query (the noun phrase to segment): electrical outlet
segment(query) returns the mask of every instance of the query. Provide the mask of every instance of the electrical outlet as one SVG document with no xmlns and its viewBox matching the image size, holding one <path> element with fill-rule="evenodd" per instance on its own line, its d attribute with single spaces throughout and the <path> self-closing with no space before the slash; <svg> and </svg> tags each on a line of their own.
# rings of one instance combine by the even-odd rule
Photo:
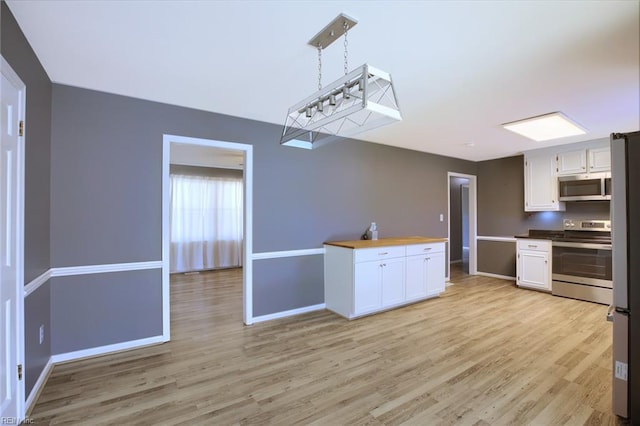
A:
<svg viewBox="0 0 640 426">
<path fill-rule="evenodd" d="M 444 215 L 442 214 L 440 214 L 439 217 L 440 222 L 443 222 L 444 220 Z"/>
<path fill-rule="evenodd" d="M 42 344 L 43 344 L 45 336 L 45 332 L 44 325 L 40 325 L 39 332 L 39 343 Z"/>
<path fill-rule="evenodd" d="M 626 381 L 628 380 L 628 365 L 629 364 L 617 361 L 615 363 L 615 378 L 620 379 Z"/>
</svg>

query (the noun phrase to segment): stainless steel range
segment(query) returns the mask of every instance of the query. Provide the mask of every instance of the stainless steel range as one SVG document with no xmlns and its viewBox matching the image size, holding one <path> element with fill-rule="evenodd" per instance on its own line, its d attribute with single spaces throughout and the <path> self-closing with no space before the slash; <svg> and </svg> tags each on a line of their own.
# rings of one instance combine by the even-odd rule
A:
<svg viewBox="0 0 640 426">
<path fill-rule="evenodd" d="M 607 220 L 577 220 L 565 219 L 563 224 L 564 234 L 552 239 L 552 294 L 609 305 L 612 303 L 612 263 L 611 222 Z"/>
</svg>

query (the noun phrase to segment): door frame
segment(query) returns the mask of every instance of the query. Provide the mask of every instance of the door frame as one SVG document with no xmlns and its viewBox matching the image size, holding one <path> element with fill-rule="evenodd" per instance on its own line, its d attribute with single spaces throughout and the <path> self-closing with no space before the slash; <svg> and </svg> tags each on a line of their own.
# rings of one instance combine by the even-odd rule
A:
<svg viewBox="0 0 640 426">
<path fill-rule="evenodd" d="M 446 277 L 448 281 L 450 278 L 450 258 L 451 216 L 451 204 L 450 183 L 451 177 L 461 177 L 469 180 L 469 267 L 469 275 L 477 275 L 477 176 L 455 172 L 447 172 L 447 179 L 446 183 L 447 187 L 447 237 L 448 241 L 447 248 L 447 254 Z"/>
<path fill-rule="evenodd" d="M 243 151 L 244 157 L 244 173 L 243 180 L 244 190 L 243 271 L 243 321 L 245 325 L 253 325 L 253 287 L 252 283 L 253 231 L 252 209 L 253 193 L 253 146 L 248 144 L 164 134 L 163 139 L 162 186 L 162 282 L 163 304 L 163 341 L 170 341 L 170 224 L 169 217 L 170 207 L 169 203 L 170 199 L 169 173 L 170 169 L 170 147 L 172 143 L 194 145 Z"/>
<path fill-rule="evenodd" d="M 25 123 L 22 136 L 18 136 L 16 169 L 18 178 L 15 183 L 16 189 L 16 206 L 17 210 L 16 229 L 16 243 L 14 247 L 16 263 L 16 310 L 15 314 L 16 336 L 15 348 L 17 365 L 22 365 L 23 377 L 19 381 L 16 375 L 11 375 L 16 381 L 17 413 L 20 421 L 24 420 L 25 414 L 25 379 L 26 375 L 24 333 L 24 225 L 25 171 L 25 149 L 24 144 L 26 132 L 26 86 L 4 57 L 0 56 L 0 71 L 19 92 L 18 120 Z"/>
</svg>

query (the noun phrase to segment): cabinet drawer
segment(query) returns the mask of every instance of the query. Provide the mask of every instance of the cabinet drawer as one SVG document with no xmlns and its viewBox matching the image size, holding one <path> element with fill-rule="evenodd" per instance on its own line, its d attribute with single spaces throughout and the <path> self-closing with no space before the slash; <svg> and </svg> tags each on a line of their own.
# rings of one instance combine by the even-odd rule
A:
<svg viewBox="0 0 640 426">
<path fill-rule="evenodd" d="M 427 244 L 414 244 L 406 246 L 406 255 L 408 256 L 424 254 L 439 252 L 444 252 L 444 243 L 429 243 Z"/>
<path fill-rule="evenodd" d="M 397 257 L 404 257 L 406 254 L 405 246 L 392 246 L 388 247 L 383 247 L 362 249 L 358 249 L 354 250 L 354 262 L 362 262 L 375 260 L 380 259 L 385 259 Z"/>
<path fill-rule="evenodd" d="M 541 251 L 548 252 L 551 250 L 551 240 L 523 239 L 517 239 L 517 250 Z"/>
</svg>

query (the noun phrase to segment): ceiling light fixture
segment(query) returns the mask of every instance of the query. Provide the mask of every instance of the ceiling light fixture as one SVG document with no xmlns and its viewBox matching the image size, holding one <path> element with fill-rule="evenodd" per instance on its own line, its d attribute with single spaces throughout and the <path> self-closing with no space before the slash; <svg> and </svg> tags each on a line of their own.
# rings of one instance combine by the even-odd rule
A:
<svg viewBox="0 0 640 426">
<path fill-rule="evenodd" d="M 280 143 L 286 146 L 311 149 L 341 138 L 347 137 L 388 124 L 402 120 L 401 114 L 390 74 L 366 64 L 348 73 L 348 47 L 347 33 L 358 22 L 344 14 L 340 14 L 308 43 L 318 50 L 318 91 L 289 108 Z M 322 86 L 322 50 L 338 39 L 340 35 L 344 35 L 344 76 L 325 87 Z"/>
<path fill-rule="evenodd" d="M 536 141 L 544 141 L 566 137 L 586 134 L 586 130 L 560 112 L 556 112 L 507 123 L 501 125 L 506 129 Z"/>
</svg>

